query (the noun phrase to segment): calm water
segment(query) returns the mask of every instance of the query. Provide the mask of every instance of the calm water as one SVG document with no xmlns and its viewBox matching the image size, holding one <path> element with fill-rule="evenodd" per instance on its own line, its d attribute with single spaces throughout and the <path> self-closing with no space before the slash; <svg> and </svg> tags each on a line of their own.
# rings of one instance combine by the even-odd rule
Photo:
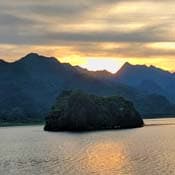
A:
<svg viewBox="0 0 175 175">
<path fill-rule="evenodd" d="M 155 126 L 148 126 L 138 129 L 96 132 L 82 133 L 77 134 L 71 133 L 51 133 L 42 131 L 42 126 L 9 127 L 4 128 L 0 128 L 0 175 L 92 175 L 118 175 L 122 174 L 127 175 L 164 175 L 175 174 L 175 125 L 159 125 Z M 175 123 L 175 119 L 167 119 L 165 120 L 146 120 L 146 123 L 151 124 L 161 124 L 165 123 L 168 124 Z"/>
</svg>

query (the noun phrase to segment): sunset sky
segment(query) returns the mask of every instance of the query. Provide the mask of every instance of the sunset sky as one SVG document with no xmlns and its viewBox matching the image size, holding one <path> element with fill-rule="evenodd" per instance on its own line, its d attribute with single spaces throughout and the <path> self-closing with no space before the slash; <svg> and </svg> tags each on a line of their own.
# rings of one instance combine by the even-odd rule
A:
<svg viewBox="0 0 175 175">
<path fill-rule="evenodd" d="M 79 65 L 87 68 L 91 70 L 106 69 L 112 72 L 116 72 L 123 63 L 127 61 L 133 64 L 141 64 L 154 65 L 170 71 L 175 71 L 175 0 L 97 0 L 11 0 L 0 0 L 0 58 L 11 62 L 31 52 L 36 52 L 48 56 L 55 56 L 62 62 L 68 62 L 74 65 Z"/>
</svg>

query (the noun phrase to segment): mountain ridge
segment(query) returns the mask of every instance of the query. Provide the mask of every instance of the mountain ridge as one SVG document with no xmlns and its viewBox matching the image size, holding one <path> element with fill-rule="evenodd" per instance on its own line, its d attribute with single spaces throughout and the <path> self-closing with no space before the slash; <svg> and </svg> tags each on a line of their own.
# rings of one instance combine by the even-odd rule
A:
<svg viewBox="0 0 175 175">
<path fill-rule="evenodd" d="M 121 69 L 126 66 L 138 67 L 141 66 L 139 67 L 151 68 L 166 72 L 170 74 L 175 75 L 175 72 L 171 72 L 162 68 L 152 65 L 148 66 L 145 64 L 132 64 L 128 62 L 125 62 L 120 68 L 120 69 L 113 73 L 105 69 L 101 69 L 93 71 L 94 70 L 90 70 L 86 68 L 84 68 L 78 65 L 72 67 L 76 67 L 78 70 L 79 68 L 84 70 L 87 71 L 96 73 L 101 72 L 103 73 L 104 72 L 108 73 L 106 74 L 116 75 L 120 70 Z M 44 56 L 34 52 L 32 52 L 25 55 L 25 56 L 12 62 L 8 62 L 4 60 L 6 59 L 0 59 L 0 64 L 3 63 L 12 64 L 22 60 L 23 58 L 25 59 L 29 57 L 34 57 L 32 56 L 39 57 L 37 56 L 49 59 L 54 59 L 58 62 L 61 63 L 58 58 L 52 56 L 50 57 Z M 64 62 L 61 64 L 68 64 L 72 66 L 70 63 Z"/>
<path fill-rule="evenodd" d="M 0 102 L 0 121 L 11 121 L 18 120 L 20 121 L 25 120 L 29 120 L 42 119 L 48 112 L 55 101 L 58 95 L 64 90 L 70 90 L 79 89 L 96 95 L 107 96 L 116 95 L 124 97 L 128 100 L 133 101 L 135 106 L 143 116 L 152 115 L 158 115 L 161 111 L 162 115 L 168 114 L 171 110 L 171 115 L 175 115 L 175 108 L 173 103 L 167 102 L 165 96 L 165 100 L 161 100 L 165 103 L 165 107 L 160 111 L 159 107 L 155 105 L 154 114 L 150 114 L 151 105 L 152 101 L 156 102 L 156 100 L 161 98 L 161 94 L 158 96 L 155 94 L 148 98 L 147 94 L 142 90 L 119 81 L 113 76 L 108 79 L 108 75 L 105 79 L 100 76 L 92 76 L 93 72 L 88 71 L 83 73 L 75 67 L 69 64 L 65 63 L 60 63 L 56 58 L 52 57 L 46 57 L 33 53 L 27 55 L 21 59 L 15 62 L 7 64 L 0 66 L 0 85 L 1 89 L 0 93 L 1 97 Z M 147 110 L 145 104 L 149 106 Z"/>
<path fill-rule="evenodd" d="M 157 94 L 158 93 L 165 96 L 174 103 L 175 103 L 175 94 L 174 90 L 175 86 L 175 74 L 168 71 L 164 71 L 163 69 L 158 68 L 154 66 L 148 66 L 150 67 L 143 65 L 133 65 L 129 64 L 131 65 L 124 65 L 118 72 L 115 76 L 114 80 L 129 85 L 138 89 L 141 88 L 139 87 L 145 83 L 143 82 L 147 82 L 147 85 L 145 84 L 147 88 L 151 88 L 153 84 L 154 84 L 161 89 L 162 89 L 162 92 L 161 92 L 157 90 Z M 150 92 L 153 93 L 154 93 L 154 91 Z M 153 83 L 148 83 L 151 82 Z"/>
</svg>

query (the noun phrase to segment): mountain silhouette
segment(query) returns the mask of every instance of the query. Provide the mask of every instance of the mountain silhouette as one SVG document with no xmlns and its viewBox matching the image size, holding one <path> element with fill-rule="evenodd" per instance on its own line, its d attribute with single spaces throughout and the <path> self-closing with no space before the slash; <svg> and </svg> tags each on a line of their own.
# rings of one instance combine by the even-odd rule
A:
<svg viewBox="0 0 175 175">
<path fill-rule="evenodd" d="M 120 82 L 136 88 L 139 89 L 145 90 L 145 92 L 150 93 L 148 94 L 154 93 L 162 95 L 166 97 L 171 101 L 174 103 L 175 103 L 175 90 L 174 92 L 175 86 L 175 75 L 172 73 L 163 70 L 154 66 L 138 65 L 132 65 L 128 63 L 125 63 L 119 71 L 115 74 L 115 78 L 114 79 Z"/>
<path fill-rule="evenodd" d="M 133 102 L 136 107 L 143 116 L 154 115 L 154 116 L 158 115 L 175 114 L 175 108 L 173 103 L 168 100 L 168 98 L 161 94 L 156 93 L 146 92 L 139 87 L 147 77 L 142 72 L 138 75 L 140 81 L 133 80 L 138 70 L 133 73 L 131 68 L 123 70 L 121 69 L 118 73 L 114 74 L 104 71 L 93 72 L 77 67 L 72 66 L 69 64 L 61 63 L 55 58 L 42 56 L 35 53 L 31 53 L 17 61 L 12 63 L 8 63 L 4 61 L 0 61 L 0 102 L 0 121 L 32 121 L 44 119 L 59 94 L 64 90 L 72 90 L 79 89 L 89 93 L 104 96 L 114 95 L 121 96 Z M 154 106 L 154 111 L 151 104 L 162 99 L 162 101 L 164 108 L 160 110 L 160 106 Z M 172 76 L 170 73 L 161 71 L 154 68 L 149 68 L 145 67 L 145 69 L 155 69 L 155 72 L 159 72 L 163 75 Z M 155 79 L 156 80 L 150 79 L 156 83 L 152 85 L 160 87 L 161 91 L 164 92 L 168 87 L 166 89 L 157 83 L 157 79 L 154 75 Z M 127 76 L 128 73 L 134 77 L 129 76 Z M 141 73 L 143 77 L 141 80 Z M 133 81 L 139 82 L 137 84 Z M 132 67 L 129 64 L 128 67 Z M 169 81 L 170 77 L 167 81 Z"/>
</svg>

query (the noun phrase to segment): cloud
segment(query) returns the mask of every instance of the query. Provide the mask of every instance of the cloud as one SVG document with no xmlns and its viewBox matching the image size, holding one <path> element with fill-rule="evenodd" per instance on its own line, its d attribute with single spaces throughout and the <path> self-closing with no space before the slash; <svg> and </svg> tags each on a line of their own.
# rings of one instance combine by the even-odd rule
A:
<svg viewBox="0 0 175 175">
<path fill-rule="evenodd" d="M 146 58 L 167 57 L 173 57 L 174 53 L 173 49 L 169 50 L 167 47 L 164 49 L 151 46 L 148 44 L 169 42 L 170 44 L 175 42 L 175 36 L 173 35 L 175 26 L 175 1 L 171 0 L 163 1 L 165 0 L 87 0 L 76 0 L 72 1 L 68 0 L 30 0 L 32 1 L 24 0 L 0 0 L 0 44 L 1 56 L 4 58 L 8 51 L 17 56 L 21 55 L 31 50 L 41 51 L 43 53 L 55 54 L 59 56 L 78 55 L 83 57 L 94 56 L 116 57 L 125 58 L 133 57 L 137 58 L 148 57 Z"/>
<path fill-rule="evenodd" d="M 67 32 L 55 32 L 49 33 L 51 32 L 45 33 L 45 37 L 49 40 L 49 39 L 53 41 L 53 42 L 62 41 L 81 42 L 85 41 L 86 42 L 158 42 L 171 41 L 175 41 L 175 37 L 172 36 L 170 37 L 167 36 L 167 34 L 165 38 L 166 30 L 167 28 L 162 24 L 163 25 L 158 25 L 146 27 L 142 29 L 130 32 L 131 31 L 126 32 L 122 32 L 122 31 L 117 32 L 114 30 L 101 31 L 87 32 L 80 31 L 78 32 L 71 32 L 73 31 Z"/>
</svg>

